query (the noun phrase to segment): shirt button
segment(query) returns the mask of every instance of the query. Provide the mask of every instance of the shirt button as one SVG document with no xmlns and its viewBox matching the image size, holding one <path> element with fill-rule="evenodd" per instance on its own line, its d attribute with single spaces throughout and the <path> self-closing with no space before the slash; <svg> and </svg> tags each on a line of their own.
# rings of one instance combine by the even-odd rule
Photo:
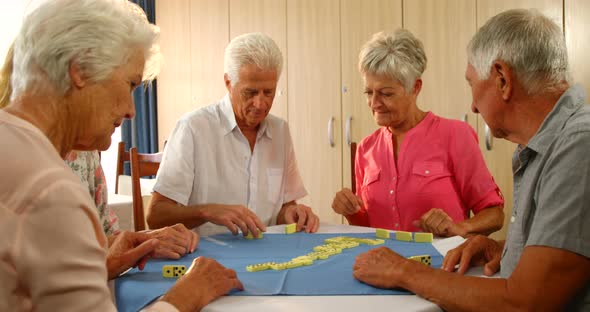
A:
<svg viewBox="0 0 590 312">
<path fill-rule="evenodd" d="M 393 180 L 396 180 L 396 177 L 393 177 Z"/>
<path fill-rule="evenodd" d="M 394 192 L 393 188 L 392 191 L 391 189 L 389 193 L 391 194 L 395 193 Z"/>
<path fill-rule="evenodd" d="M 429 174 L 430 172 L 431 171 L 427 170 L 426 169 L 425 174 Z"/>
<path fill-rule="evenodd" d="M 396 207 L 394 206 L 392 206 L 392 210 L 394 210 L 395 212 Z"/>
<path fill-rule="evenodd" d="M 515 216 L 513 216 L 515 215 L 511 216 L 510 222 L 513 223 L 515 222 Z"/>
<path fill-rule="evenodd" d="M 399 223 L 395 223 L 395 225 L 394 225 L 396 228 L 399 227 Z"/>
</svg>

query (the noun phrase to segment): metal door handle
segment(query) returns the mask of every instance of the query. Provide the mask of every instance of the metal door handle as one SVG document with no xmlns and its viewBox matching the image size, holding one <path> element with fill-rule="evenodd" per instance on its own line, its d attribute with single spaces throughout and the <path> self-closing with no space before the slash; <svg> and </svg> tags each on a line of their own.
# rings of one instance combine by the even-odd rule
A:
<svg viewBox="0 0 590 312">
<path fill-rule="evenodd" d="M 351 128 L 352 116 L 349 116 L 347 119 L 345 128 L 346 136 L 346 141 L 348 146 L 350 146 L 352 142 L 351 135 Z"/>
<path fill-rule="evenodd" d="M 334 121 L 334 117 L 330 117 L 328 124 L 328 141 L 330 146 L 333 147 L 335 146 L 334 142 L 333 127 Z"/>
<path fill-rule="evenodd" d="M 484 124 L 484 128 L 485 140 L 486 149 L 489 151 L 491 151 L 493 147 L 493 138 L 491 134 L 491 130 L 487 124 Z"/>
</svg>

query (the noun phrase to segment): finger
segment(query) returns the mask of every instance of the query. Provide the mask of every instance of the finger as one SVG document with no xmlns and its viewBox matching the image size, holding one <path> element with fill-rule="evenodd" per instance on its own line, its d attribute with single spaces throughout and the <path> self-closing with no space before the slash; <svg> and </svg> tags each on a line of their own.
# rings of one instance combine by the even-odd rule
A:
<svg viewBox="0 0 590 312">
<path fill-rule="evenodd" d="M 346 200 L 346 210 L 348 214 L 353 214 L 359 211 L 360 209 L 360 205 L 358 201 L 357 196 L 353 194 L 350 190 L 344 188 L 343 193 L 343 194 Z"/>
<path fill-rule="evenodd" d="M 192 253 L 196 250 L 199 243 L 200 239 L 199 235 L 195 232 L 189 230 L 191 235 L 191 240 L 190 249 L 189 249 L 191 254 Z"/>
<path fill-rule="evenodd" d="M 467 246 L 463 251 L 461 254 L 461 258 L 459 262 L 459 267 L 457 271 L 458 273 L 463 274 L 469 269 L 474 253 L 473 248 L 470 248 L 470 246 Z"/>
<path fill-rule="evenodd" d="M 149 239 L 151 240 L 146 241 L 124 253 L 121 257 L 121 263 L 127 268 L 137 265 L 143 257 L 148 255 L 154 251 L 159 244 L 158 240 L 154 239 Z"/>
<path fill-rule="evenodd" d="M 491 276 L 498 272 L 500 268 L 500 263 L 501 257 L 497 256 L 498 257 L 494 257 L 492 260 L 485 264 L 484 269 L 484 274 L 487 276 Z"/>
<path fill-rule="evenodd" d="M 316 233 L 319 226 L 319 218 L 312 212 L 310 212 L 311 214 L 309 218 L 307 219 L 309 220 L 306 226 L 306 231 L 309 233 Z"/>
<path fill-rule="evenodd" d="M 248 225 L 242 220 L 238 218 L 237 218 L 233 220 L 234 224 L 236 224 L 243 234 L 244 236 L 248 234 L 249 230 Z"/>
<path fill-rule="evenodd" d="M 304 227 L 308 220 L 308 211 L 301 206 L 299 208 L 295 208 L 295 212 L 297 215 L 297 221 L 296 230 L 297 232 L 301 231 Z"/>
<path fill-rule="evenodd" d="M 354 211 L 354 208 L 352 204 L 344 195 L 341 194 L 335 198 L 334 201 L 334 205 L 333 207 L 336 212 L 340 214 L 347 215 L 351 213 L 351 211 Z"/>
<path fill-rule="evenodd" d="M 444 257 L 443 262 L 442 269 L 449 272 L 453 272 L 455 271 L 455 267 L 458 263 L 460 259 L 461 253 L 462 252 L 458 249 L 459 247 L 448 252 L 446 256 Z"/>
<path fill-rule="evenodd" d="M 177 259 L 181 258 L 182 254 L 179 253 L 172 250 L 163 248 L 164 249 L 158 249 L 156 252 L 155 258 L 164 259 Z"/>
</svg>

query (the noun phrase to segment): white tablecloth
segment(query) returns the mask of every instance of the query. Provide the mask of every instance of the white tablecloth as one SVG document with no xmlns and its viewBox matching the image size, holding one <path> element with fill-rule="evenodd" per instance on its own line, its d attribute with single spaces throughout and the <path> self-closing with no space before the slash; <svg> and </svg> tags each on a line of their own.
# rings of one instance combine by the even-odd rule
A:
<svg viewBox="0 0 590 312">
<path fill-rule="evenodd" d="M 438 306 L 426 300 L 414 295 L 397 295 L 387 296 L 376 295 L 372 296 L 223 296 L 205 307 L 202 311 L 207 312 L 224 312 L 229 311 L 252 312 L 276 311 L 287 312 L 322 312 L 326 311 L 343 312 L 382 311 L 442 311 Z M 376 229 L 355 226 L 322 224 L 318 233 L 361 233 L 374 232 Z M 433 245 L 443 256 L 451 249 L 457 246 L 465 240 L 461 236 L 445 239 L 436 239 Z M 273 226 L 268 228 L 268 233 L 284 233 L 284 226 Z M 480 275 L 476 272 L 469 271 L 469 275 Z"/>
</svg>

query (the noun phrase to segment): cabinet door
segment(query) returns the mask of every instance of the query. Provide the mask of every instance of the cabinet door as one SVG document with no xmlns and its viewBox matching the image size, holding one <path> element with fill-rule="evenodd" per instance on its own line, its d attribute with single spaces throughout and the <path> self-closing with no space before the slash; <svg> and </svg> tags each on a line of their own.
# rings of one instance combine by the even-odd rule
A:
<svg viewBox="0 0 590 312">
<path fill-rule="evenodd" d="M 241 34 L 252 32 L 261 32 L 270 36 L 277 44 L 283 55 L 283 68 L 281 76 L 278 83 L 276 94 L 271 111 L 271 113 L 288 121 L 288 108 L 286 92 L 287 88 L 287 41 L 286 34 L 287 30 L 286 19 L 286 0 L 230 0 L 229 5 L 229 24 L 230 40 Z"/>
<path fill-rule="evenodd" d="M 156 0 L 156 10 L 157 24 L 160 28 L 160 45 L 163 58 L 163 65 L 157 79 L 158 117 L 158 134 L 159 146 L 163 147 L 174 126 L 177 119 L 185 112 L 190 111 L 192 106 L 191 101 L 190 42 L 190 0 L 172 0 L 164 2 Z"/>
<path fill-rule="evenodd" d="M 587 39 L 590 28 L 588 24 L 588 19 L 590 16 L 590 1 L 584 0 L 565 0 L 564 14 L 565 18 L 565 33 L 568 50 L 569 60 L 574 82 L 583 84 L 587 94 L 590 94 L 590 65 L 586 54 L 590 49 L 590 43 Z"/>
<path fill-rule="evenodd" d="M 190 28 L 191 38 L 190 42 L 191 96 L 191 108 L 189 111 L 206 106 L 222 98 L 227 92 L 224 82 L 223 57 L 225 48 L 229 41 L 229 6 L 227 0 L 222 1 L 218 0 L 190 0 Z"/>
<path fill-rule="evenodd" d="M 477 126 L 476 116 L 471 111 L 471 95 L 469 87 L 465 80 L 465 71 L 467 63 L 467 56 L 466 47 L 476 30 L 476 3 L 471 0 L 443 1 L 431 0 L 415 0 L 404 3 L 404 26 L 423 42 L 428 61 L 425 71 L 422 78 L 423 82 L 422 91 L 418 98 L 418 104 L 420 108 L 446 118 L 467 120 L 475 130 Z"/>
<path fill-rule="evenodd" d="M 159 142 L 161 147 L 170 134 L 179 118 L 186 113 L 207 105 L 223 97 L 226 92 L 223 77 L 223 53 L 229 38 L 228 9 L 228 1 L 212 0 L 169 0 L 165 1 L 156 1 L 156 23 L 161 29 L 161 48 L 164 58 L 163 66 L 158 79 L 158 122 Z"/>
<path fill-rule="evenodd" d="M 511 158 L 517 145 L 506 140 L 491 138 L 491 134 L 487 136 L 485 122 L 480 115 L 478 121 L 480 143 L 487 165 L 504 195 L 505 199 L 505 219 L 503 228 L 491 236 L 497 239 L 504 239 L 506 235 L 512 210 L 513 202 L 513 184 Z M 563 11 L 562 0 L 557 0 L 478 0 L 477 5 L 477 23 L 479 27 L 483 26 L 488 19 L 501 12 L 509 9 L 520 8 L 535 8 L 555 20 L 559 25 L 563 25 L 562 15 Z"/>
<path fill-rule="evenodd" d="M 331 210 L 331 201 L 334 195 L 342 187 L 342 159 L 341 134 L 339 130 L 341 126 L 340 65 L 340 0 L 287 0 L 287 54 L 289 58 L 288 67 L 288 101 L 289 121 L 300 172 L 309 195 L 302 202 L 312 207 L 319 215 L 322 222 L 341 223 L 341 218 Z M 328 124 L 331 124 L 332 144 L 329 143 L 328 132 Z"/>
<path fill-rule="evenodd" d="M 372 35 L 381 31 L 392 33 L 397 29 L 402 27 L 402 5 L 401 0 L 341 0 L 341 29 L 342 83 L 341 87 L 342 97 L 342 143 L 343 151 L 342 158 L 343 186 L 350 188 L 352 184 L 351 177 L 351 160 L 349 142 L 358 142 L 373 132 L 378 128 L 373 118 L 372 113 L 367 104 L 366 96 L 364 94 L 364 83 L 361 75 L 358 70 L 358 55 L 363 44 L 371 39 Z M 350 122 L 347 128 L 346 122 Z"/>
</svg>

